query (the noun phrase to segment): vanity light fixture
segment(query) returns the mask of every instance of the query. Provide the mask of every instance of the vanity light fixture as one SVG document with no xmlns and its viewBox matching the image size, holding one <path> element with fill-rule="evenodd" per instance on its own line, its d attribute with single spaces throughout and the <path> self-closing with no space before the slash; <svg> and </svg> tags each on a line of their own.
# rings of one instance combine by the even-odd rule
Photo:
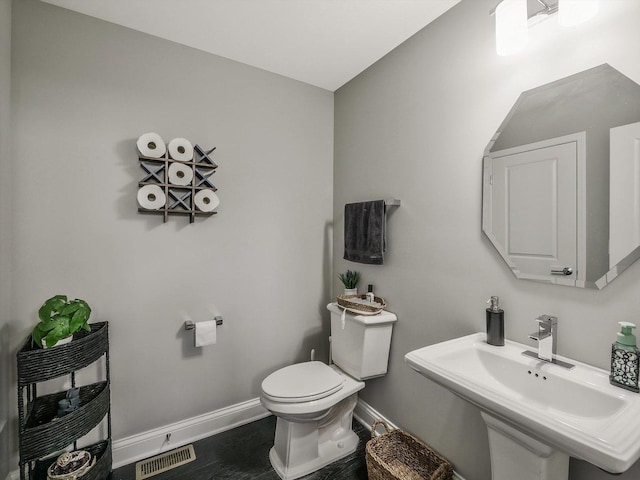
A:
<svg viewBox="0 0 640 480">
<path fill-rule="evenodd" d="M 568 27 L 582 23 L 594 17 L 597 13 L 599 9 L 599 0 L 560 0 L 559 16 L 558 20 L 560 25 Z"/>
<path fill-rule="evenodd" d="M 548 0 L 503 0 L 489 13 L 496 16 L 496 46 L 497 54 L 501 56 L 511 55 L 523 50 L 527 43 L 529 27 L 559 12 L 558 19 L 561 26 L 573 26 L 584 22 L 592 18 L 597 14 L 599 7 L 599 0 L 558 0 L 554 3 Z M 530 14 L 529 9 L 530 2 L 541 8 Z"/>
<path fill-rule="evenodd" d="M 504 56 L 514 54 L 522 50 L 526 45 L 528 41 L 528 27 L 527 0 L 502 0 L 495 9 L 496 27 L 496 47 L 498 55 Z"/>
</svg>

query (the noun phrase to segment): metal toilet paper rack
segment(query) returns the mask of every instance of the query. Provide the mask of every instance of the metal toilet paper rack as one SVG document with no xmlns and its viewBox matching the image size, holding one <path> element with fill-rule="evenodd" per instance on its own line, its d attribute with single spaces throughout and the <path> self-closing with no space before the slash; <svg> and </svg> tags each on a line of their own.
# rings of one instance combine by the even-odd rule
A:
<svg viewBox="0 0 640 480">
<path fill-rule="evenodd" d="M 193 329 L 195 328 L 195 324 L 192 320 L 188 320 L 184 322 L 184 329 L 188 331 Z M 215 316 L 214 319 L 216 321 L 216 325 L 220 327 L 223 323 L 223 320 L 222 316 Z"/>
</svg>

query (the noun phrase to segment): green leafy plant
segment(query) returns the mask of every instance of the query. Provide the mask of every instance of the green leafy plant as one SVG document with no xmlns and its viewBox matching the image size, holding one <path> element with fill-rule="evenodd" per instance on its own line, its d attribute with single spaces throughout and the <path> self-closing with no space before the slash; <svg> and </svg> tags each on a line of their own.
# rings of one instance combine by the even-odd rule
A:
<svg viewBox="0 0 640 480">
<path fill-rule="evenodd" d="M 356 288 L 357 285 L 360 279 L 360 273 L 356 271 L 347 270 L 346 273 L 341 273 L 338 275 L 343 284 L 345 288 L 350 289 Z"/>
<path fill-rule="evenodd" d="M 78 299 L 67 301 L 67 296 L 63 295 L 57 295 L 46 300 L 39 310 L 38 314 L 40 321 L 34 328 L 32 332 L 32 339 L 35 344 L 42 346 L 43 339 L 47 347 L 52 347 L 56 342 L 73 334 L 82 329 L 89 331 L 91 330 L 88 321 L 91 312 L 91 308 L 84 300 Z"/>
</svg>

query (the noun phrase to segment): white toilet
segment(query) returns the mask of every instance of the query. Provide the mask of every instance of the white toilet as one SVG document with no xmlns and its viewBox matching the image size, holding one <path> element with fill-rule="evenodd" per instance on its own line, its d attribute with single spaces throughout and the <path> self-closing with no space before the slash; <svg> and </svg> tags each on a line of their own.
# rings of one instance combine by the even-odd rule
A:
<svg viewBox="0 0 640 480">
<path fill-rule="evenodd" d="M 344 316 L 342 310 L 334 302 L 326 306 L 331 313 L 331 351 L 334 364 L 329 366 L 321 362 L 313 361 L 296 364 L 283 368 L 271 374 L 262 382 L 261 401 L 264 407 L 277 416 L 277 421 L 274 445 L 270 451 L 270 460 L 274 469 L 283 480 L 293 480 L 315 471 L 355 451 L 359 440 L 352 428 L 352 415 L 357 402 L 357 392 L 365 387 L 364 380 L 386 374 L 393 323 L 398 319 L 395 314 L 384 311 L 376 315 L 355 315 L 348 312 Z"/>
</svg>

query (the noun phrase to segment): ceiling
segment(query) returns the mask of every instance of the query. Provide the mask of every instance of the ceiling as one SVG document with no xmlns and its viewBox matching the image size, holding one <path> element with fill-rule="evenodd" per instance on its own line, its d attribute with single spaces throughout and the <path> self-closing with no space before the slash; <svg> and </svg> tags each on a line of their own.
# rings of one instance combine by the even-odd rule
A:
<svg viewBox="0 0 640 480">
<path fill-rule="evenodd" d="M 250 65 L 332 91 L 343 85 L 460 1 L 456 0 L 42 0 L 49 3 Z"/>
</svg>

